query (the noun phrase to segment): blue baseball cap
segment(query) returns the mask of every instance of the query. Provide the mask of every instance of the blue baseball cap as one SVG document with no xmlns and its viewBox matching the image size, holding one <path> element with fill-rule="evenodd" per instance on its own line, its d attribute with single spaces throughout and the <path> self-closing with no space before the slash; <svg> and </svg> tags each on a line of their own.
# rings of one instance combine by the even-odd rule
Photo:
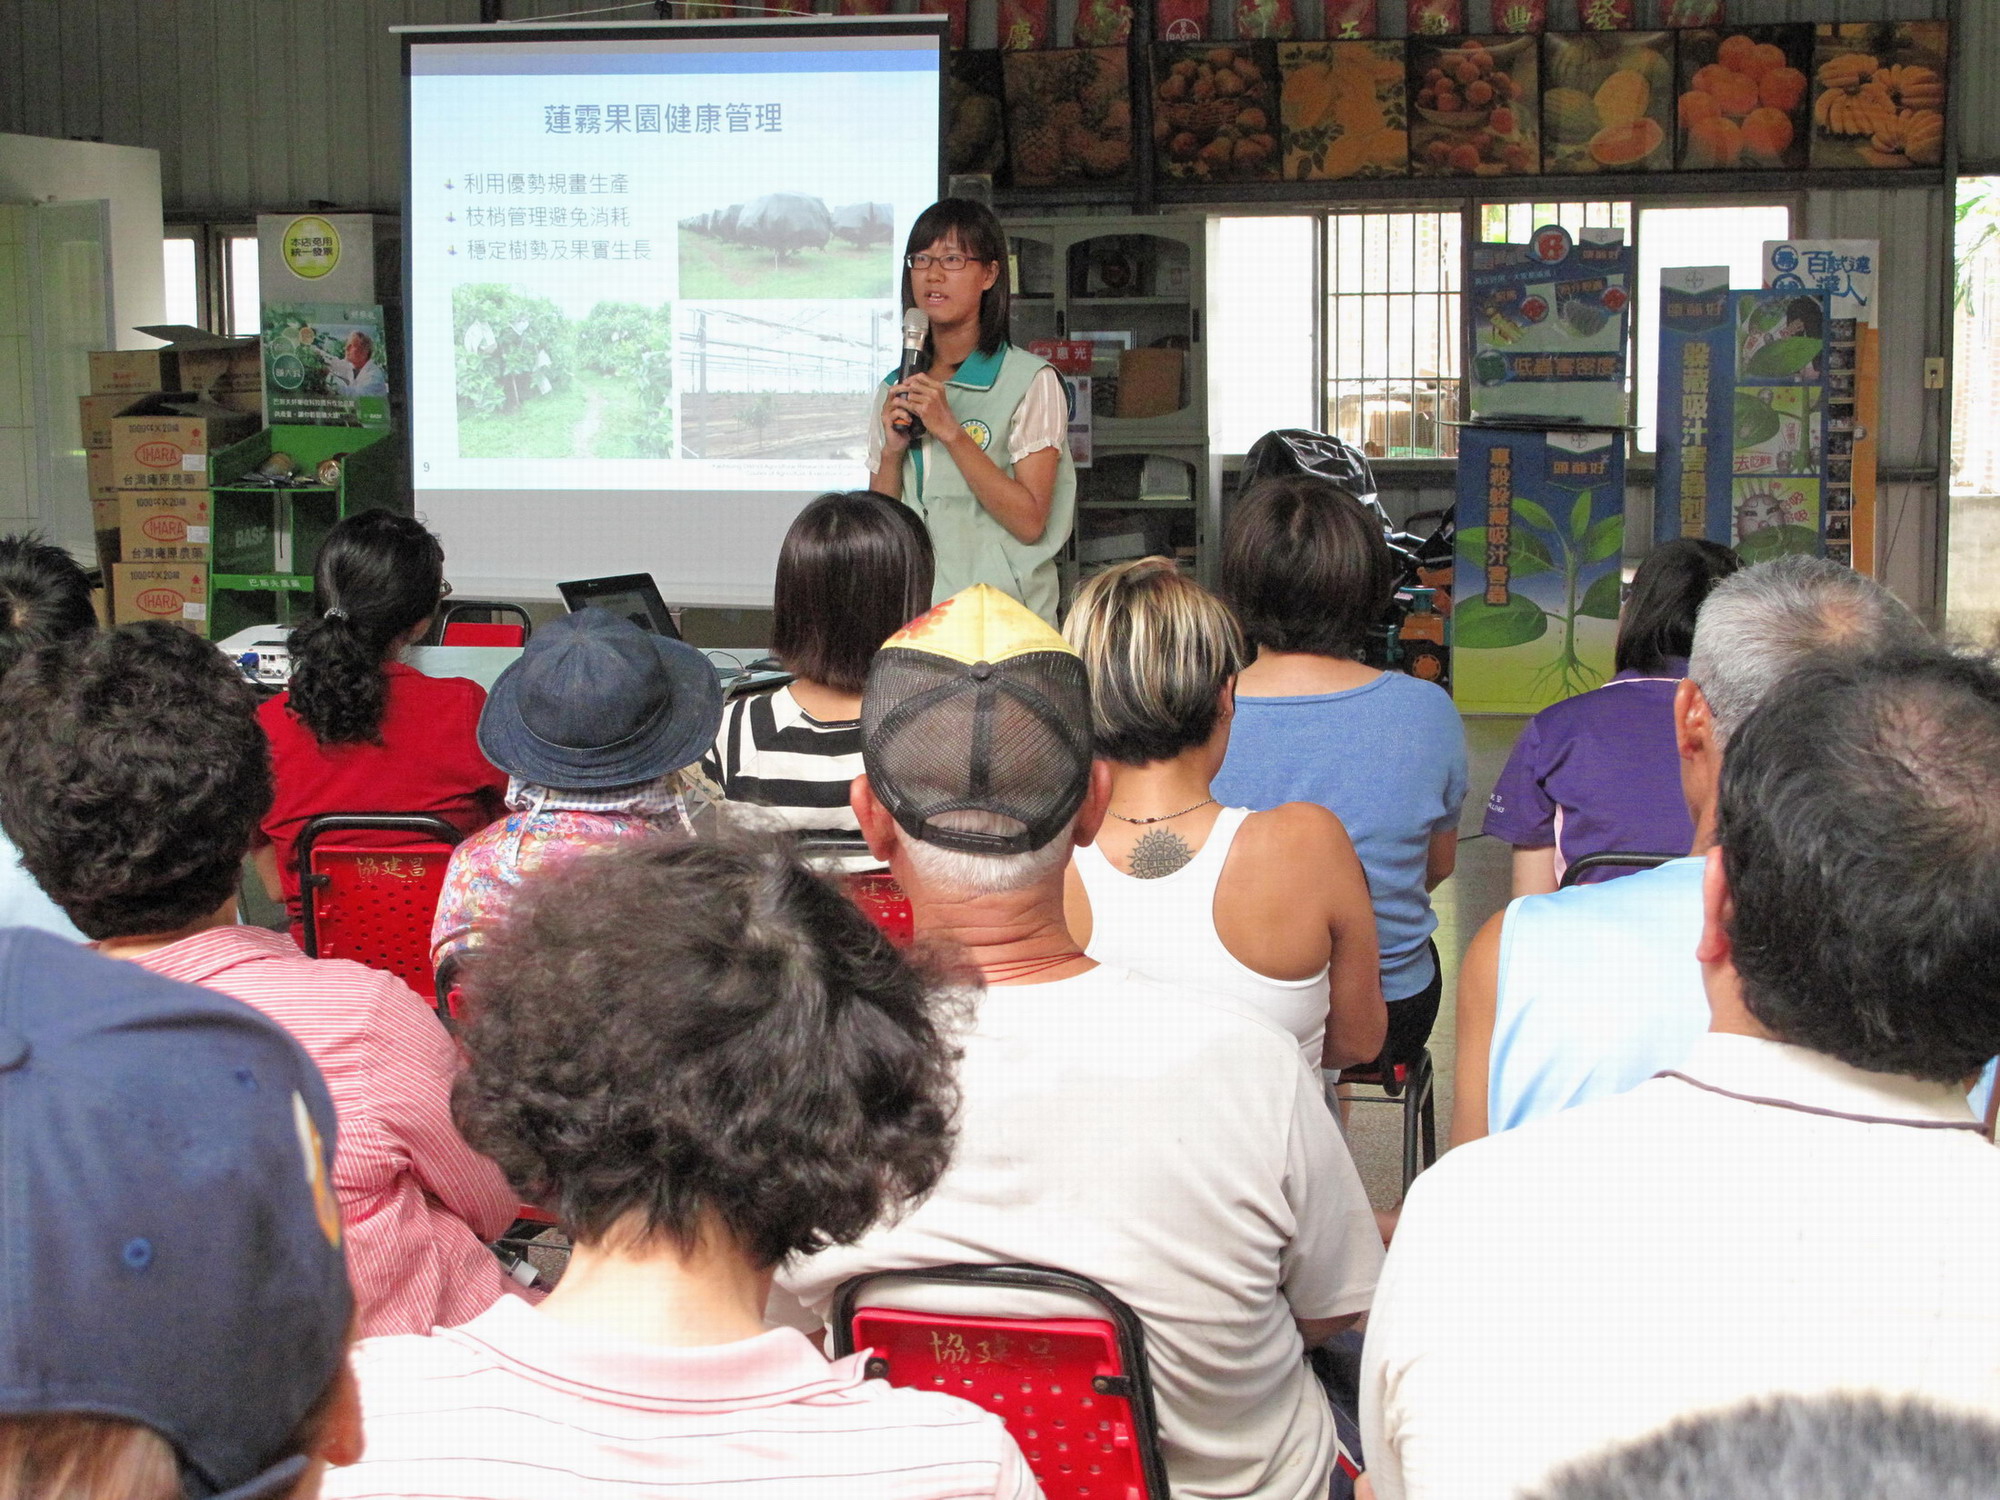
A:
<svg viewBox="0 0 2000 1500">
<path fill-rule="evenodd" d="M 0 930 L 0 1360 L 0 1417 L 63 1414 L 118 1418 L 150 1428 L 174 1447 L 189 1500 L 248 1500 L 287 1493 L 311 1460 L 289 1451 L 290 1439 L 339 1371 L 353 1310 L 331 1177 L 335 1113 L 316 1066 L 285 1030 L 243 1003 L 29 929 Z"/>
<path fill-rule="evenodd" d="M 537 628 L 521 656 L 494 681 L 476 731 L 481 750 L 494 765 L 527 783 L 550 788 L 588 790 L 627 786 L 650 781 L 698 761 L 711 748 L 722 717 L 723 699 L 716 671 L 702 652 L 678 640 L 648 632 L 609 610 L 592 606 Z"/>
</svg>

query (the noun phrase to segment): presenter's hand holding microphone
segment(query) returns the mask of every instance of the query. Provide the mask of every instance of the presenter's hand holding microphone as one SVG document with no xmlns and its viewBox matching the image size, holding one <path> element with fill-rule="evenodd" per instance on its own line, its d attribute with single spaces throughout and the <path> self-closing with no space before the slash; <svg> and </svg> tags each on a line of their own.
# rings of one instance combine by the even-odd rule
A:
<svg viewBox="0 0 2000 1500">
<path fill-rule="evenodd" d="M 945 441 L 959 429 L 947 402 L 944 383 L 919 368 L 925 363 L 924 346 L 930 327 L 929 317 L 922 308 L 907 308 L 903 318 L 903 351 L 897 384 L 891 390 L 883 415 L 887 451 L 901 453 L 931 431 Z"/>
</svg>

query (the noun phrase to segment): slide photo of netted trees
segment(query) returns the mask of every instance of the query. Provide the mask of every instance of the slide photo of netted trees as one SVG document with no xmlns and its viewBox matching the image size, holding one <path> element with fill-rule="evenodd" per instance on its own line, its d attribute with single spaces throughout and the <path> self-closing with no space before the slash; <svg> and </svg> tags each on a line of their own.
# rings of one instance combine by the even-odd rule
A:
<svg viewBox="0 0 2000 1500">
<path fill-rule="evenodd" d="M 459 457 L 468 458 L 543 459 L 627 458 L 661 459 L 673 456 L 672 306 L 647 307 L 631 302 L 599 301 L 575 318 L 549 298 L 502 283 L 469 283 L 454 288 L 453 303 Z"/>
<path fill-rule="evenodd" d="M 894 212 L 888 203 L 862 202 L 830 206 L 816 195 L 785 192 L 764 195 L 683 218 L 679 225 L 680 292 L 684 298 L 751 299 L 885 298 L 897 295 Z"/>
</svg>

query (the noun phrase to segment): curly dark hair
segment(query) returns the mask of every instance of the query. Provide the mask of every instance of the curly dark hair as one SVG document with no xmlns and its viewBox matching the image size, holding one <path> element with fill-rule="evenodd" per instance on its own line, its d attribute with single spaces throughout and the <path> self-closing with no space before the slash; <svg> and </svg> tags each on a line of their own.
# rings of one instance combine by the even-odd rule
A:
<svg viewBox="0 0 2000 1500">
<path fill-rule="evenodd" d="M 693 842 L 663 836 L 578 858 L 528 878 L 467 976 L 469 1067 L 456 1088 L 456 1115 L 467 1140 L 494 1159 L 529 1200 L 556 1214 L 581 1243 L 599 1242 L 628 1215 L 687 1249 L 711 1212 L 761 1266 L 858 1238 L 879 1220 L 927 1193 L 947 1166 L 952 1135 L 954 1059 L 935 1014 L 943 980 L 907 963 L 857 908 L 780 845 L 738 838 Z"/>
<path fill-rule="evenodd" d="M 287 702 L 290 710 L 322 744 L 379 743 L 387 692 L 381 667 L 396 639 L 436 613 L 442 595 L 443 553 L 439 540 L 416 519 L 373 509 L 349 516 L 331 528 L 321 546 L 314 568 L 315 619 L 293 631 L 288 644 L 293 667 Z"/>
<path fill-rule="evenodd" d="M 256 695 L 212 645 L 171 625 L 145 621 L 66 646 L 45 646 L 0 679 L 0 820 L 29 874 L 87 937 L 101 939 L 174 931 L 218 909 L 237 887 L 241 861 L 273 796 L 267 744 L 255 717 Z"/>
<path fill-rule="evenodd" d="M 1720 784 L 1717 828 L 1734 909 L 1729 931 L 1745 1007 L 1778 1038 L 1868 1070 L 1952 1083 L 1969 1077 L 2000 1050 L 2000 673 L 1990 661 L 1934 648 L 1865 658 L 1829 657 L 1799 667 L 1782 679 L 1730 738 Z"/>
</svg>

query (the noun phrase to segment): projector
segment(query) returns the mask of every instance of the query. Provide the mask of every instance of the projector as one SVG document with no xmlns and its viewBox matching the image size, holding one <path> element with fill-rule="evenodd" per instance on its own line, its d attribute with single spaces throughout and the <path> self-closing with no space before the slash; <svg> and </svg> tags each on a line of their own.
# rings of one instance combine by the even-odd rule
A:
<svg viewBox="0 0 2000 1500">
<path fill-rule="evenodd" d="M 287 644 L 289 631 L 276 623 L 249 627 L 218 643 L 217 647 L 241 672 L 252 685 L 274 689 L 287 687 L 293 666 Z"/>
</svg>

